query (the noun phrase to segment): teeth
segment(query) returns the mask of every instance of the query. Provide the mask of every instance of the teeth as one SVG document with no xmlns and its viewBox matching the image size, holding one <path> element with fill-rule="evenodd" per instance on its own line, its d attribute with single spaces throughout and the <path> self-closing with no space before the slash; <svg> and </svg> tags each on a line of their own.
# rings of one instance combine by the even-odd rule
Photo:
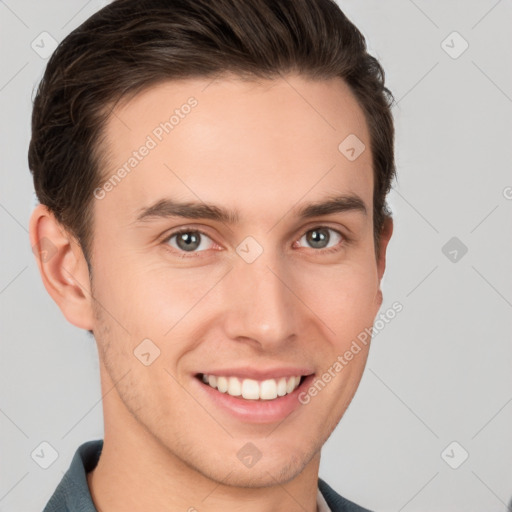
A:
<svg viewBox="0 0 512 512">
<path fill-rule="evenodd" d="M 277 395 L 280 396 L 284 396 L 286 393 L 287 385 L 286 378 L 280 378 L 278 382 L 277 383 Z"/>
<path fill-rule="evenodd" d="M 233 396 L 240 396 L 242 393 L 242 385 L 239 379 L 235 377 L 229 377 L 228 382 L 228 386 L 227 393 Z"/>
<path fill-rule="evenodd" d="M 226 377 L 218 377 L 217 380 L 217 388 L 220 392 L 225 393 L 228 389 L 228 381 Z"/>
<path fill-rule="evenodd" d="M 209 375 L 203 374 L 202 377 L 203 382 L 223 393 L 226 393 L 232 396 L 241 396 L 245 399 L 252 400 L 272 400 L 290 393 L 294 391 L 298 386 L 302 376 L 283 377 L 278 379 L 267 379 L 263 381 L 259 381 L 252 379 L 240 379 L 236 377 L 232 377 Z"/>
<path fill-rule="evenodd" d="M 260 398 L 267 400 L 275 399 L 277 396 L 277 384 L 275 379 L 269 379 L 262 382 L 260 386 Z"/>
<path fill-rule="evenodd" d="M 243 398 L 256 400 L 259 399 L 259 385 L 256 380 L 248 379 L 244 379 L 242 382 L 242 394 Z"/>
</svg>

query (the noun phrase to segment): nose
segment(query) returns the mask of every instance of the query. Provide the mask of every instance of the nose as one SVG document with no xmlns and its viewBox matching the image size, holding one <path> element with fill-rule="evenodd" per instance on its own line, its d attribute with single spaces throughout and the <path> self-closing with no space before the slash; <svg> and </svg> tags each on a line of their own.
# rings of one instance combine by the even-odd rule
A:
<svg viewBox="0 0 512 512">
<path fill-rule="evenodd" d="M 293 341 L 302 328 L 303 316 L 301 312 L 303 305 L 296 294 L 297 285 L 290 270 L 286 270 L 282 255 L 266 250 L 253 263 L 248 263 L 241 258 L 235 262 L 234 267 L 224 281 L 224 303 L 226 307 L 224 314 L 224 323 L 225 335 L 230 339 L 250 343 L 268 351 L 277 350 L 284 345 Z"/>
</svg>

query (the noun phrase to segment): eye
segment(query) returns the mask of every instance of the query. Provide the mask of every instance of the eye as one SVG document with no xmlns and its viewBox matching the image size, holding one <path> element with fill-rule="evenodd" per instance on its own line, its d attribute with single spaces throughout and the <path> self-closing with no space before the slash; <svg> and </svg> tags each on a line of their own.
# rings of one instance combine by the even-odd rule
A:
<svg viewBox="0 0 512 512">
<path fill-rule="evenodd" d="M 201 231 L 189 229 L 182 229 L 170 234 L 163 242 L 169 245 L 178 252 L 183 252 L 188 253 L 199 252 L 209 249 L 208 244 L 204 242 L 208 240 L 213 243 L 210 237 Z"/>
<path fill-rule="evenodd" d="M 305 239 L 306 243 L 315 249 L 327 250 L 327 252 L 331 252 L 333 250 L 337 250 L 341 248 L 340 243 L 344 238 L 344 237 L 341 233 L 334 229 L 322 226 L 319 226 L 306 232 L 299 240 L 299 242 Z M 334 233 L 334 236 L 333 236 L 329 233 Z M 329 245 L 332 241 L 333 245 Z"/>
</svg>

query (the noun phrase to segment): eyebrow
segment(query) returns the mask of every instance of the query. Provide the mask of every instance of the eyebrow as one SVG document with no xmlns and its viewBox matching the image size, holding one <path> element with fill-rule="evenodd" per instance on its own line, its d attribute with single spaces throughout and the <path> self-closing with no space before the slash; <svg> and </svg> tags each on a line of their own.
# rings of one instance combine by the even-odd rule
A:
<svg viewBox="0 0 512 512">
<path fill-rule="evenodd" d="M 180 202 L 170 198 L 166 198 L 158 201 L 152 205 L 141 209 L 138 214 L 135 223 L 141 223 L 153 220 L 177 217 L 192 219 L 207 219 L 232 225 L 238 223 L 241 217 L 238 210 L 229 210 L 223 207 L 202 202 Z M 367 217 L 368 212 L 364 201 L 358 196 L 354 194 L 349 195 L 342 195 L 332 196 L 324 200 L 305 204 L 296 210 L 297 217 L 303 220 L 313 217 L 346 212 L 357 212 Z"/>
</svg>

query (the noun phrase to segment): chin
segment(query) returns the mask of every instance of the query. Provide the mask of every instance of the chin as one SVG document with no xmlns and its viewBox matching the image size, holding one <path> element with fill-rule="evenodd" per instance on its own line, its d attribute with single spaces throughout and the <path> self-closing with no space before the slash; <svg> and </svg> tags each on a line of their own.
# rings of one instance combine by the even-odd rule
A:
<svg viewBox="0 0 512 512">
<path fill-rule="evenodd" d="M 265 458 L 265 454 L 251 467 L 247 467 L 237 459 L 235 463 L 226 464 L 221 466 L 217 463 L 212 467 L 205 469 L 195 468 L 208 478 L 220 484 L 234 487 L 249 488 L 259 488 L 270 487 L 278 485 L 283 485 L 292 480 L 302 473 L 305 468 L 312 459 L 316 453 L 313 449 L 311 454 L 302 453 L 296 453 L 282 454 L 278 457 L 274 454 L 270 457 Z"/>
</svg>

